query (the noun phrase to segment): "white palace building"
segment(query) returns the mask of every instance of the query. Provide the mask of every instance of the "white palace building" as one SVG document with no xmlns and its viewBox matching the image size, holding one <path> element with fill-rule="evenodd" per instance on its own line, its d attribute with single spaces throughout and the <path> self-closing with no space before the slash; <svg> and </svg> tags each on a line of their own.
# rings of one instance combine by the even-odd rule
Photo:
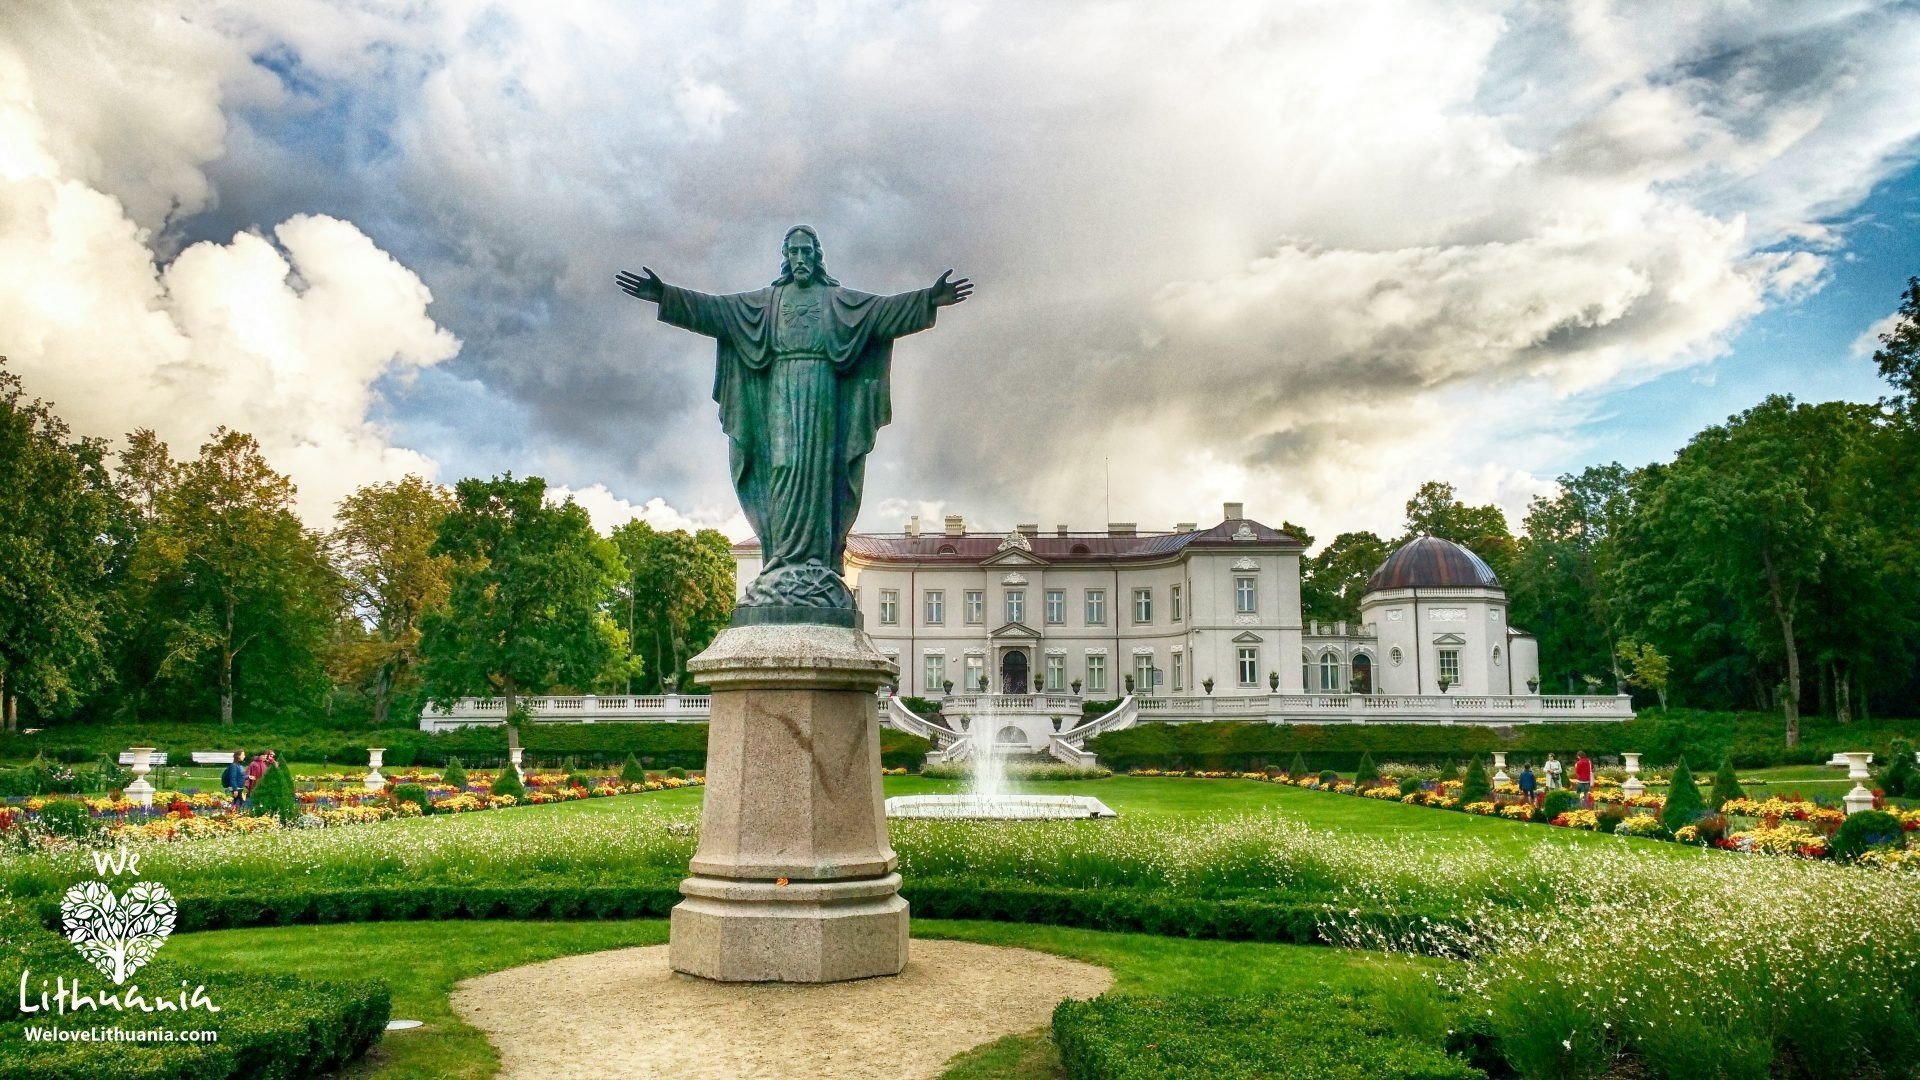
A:
<svg viewBox="0 0 1920 1080">
<path fill-rule="evenodd" d="M 1540 695 L 1537 640 L 1509 622 L 1506 591 L 1491 569 L 1467 548 L 1436 537 L 1419 537 L 1394 552 L 1368 580 L 1357 623 L 1302 623 L 1299 540 L 1246 517 L 1241 503 L 1227 503 L 1220 523 L 1204 529 L 1191 522 L 1160 533 L 1117 522 L 1097 534 L 1023 524 L 1008 532 L 973 532 L 955 515 L 936 533 L 911 520 L 900 534 L 853 534 L 848 538 L 846 575 L 869 635 L 900 668 L 898 695 L 939 699 L 960 730 L 927 721 L 895 698 L 879 703 L 885 722 L 932 738 L 948 758 L 969 752 L 974 718 L 990 718 L 996 744 L 1077 761 L 1092 760 L 1081 747 L 1092 735 L 1147 719 L 1182 721 L 1235 719 L 1290 723 L 1386 722 L 1507 724 L 1630 719 L 1627 696 Z M 524 699 L 537 722 L 707 719 L 707 700 L 701 696 L 581 696 Z M 445 713 L 431 707 L 420 719 L 424 730 L 502 721 L 502 701 L 467 698 Z M 760 545 L 753 539 L 733 546 L 739 590 L 761 570 Z M 1117 699 L 1110 713 L 1083 721 L 1081 703 Z"/>
</svg>

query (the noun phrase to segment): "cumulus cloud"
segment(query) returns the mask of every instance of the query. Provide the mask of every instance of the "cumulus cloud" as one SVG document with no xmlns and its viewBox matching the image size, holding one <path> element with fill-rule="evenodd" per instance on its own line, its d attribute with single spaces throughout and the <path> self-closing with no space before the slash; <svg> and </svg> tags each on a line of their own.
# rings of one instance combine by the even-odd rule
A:
<svg viewBox="0 0 1920 1080">
<path fill-rule="evenodd" d="M 951 265 L 979 283 L 974 299 L 895 351 L 894 418 L 868 468 L 866 528 L 959 512 L 978 524 L 1204 520 L 1227 498 L 1320 532 L 1393 527 L 1417 482 L 1441 477 L 1518 515 L 1552 466 L 1587 452 L 1575 433 L 1609 392 L 1683 367 L 1710 381 L 1711 362 L 1754 315 L 1819 288 L 1847 235 L 1834 221 L 1912 157 L 1920 119 L 1920 18 L 1909 5 L 1461 4 L 1399 0 L 1328 4 L 1212 3 L 1204 17 L 1156 4 L 767 4 L 753 11 L 511 0 L 386 7 L 269 0 L 206 6 L 156 51 L 140 26 L 40 6 L 22 55 L 79 34 L 113 78 L 56 109 L 41 73 L 27 94 L 46 173 L 121 204 L 125 282 L 140 288 L 141 256 L 206 241 L 273 272 L 245 238 L 306 213 L 348 222 L 432 290 L 432 322 L 463 342 L 458 357 L 432 364 L 414 309 L 382 311 L 394 366 L 419 373 L 410 387 L 376 373 L 329 396 L 338 426 L 464 472 L 537 474 L 603 509 L 714 523 L 734 516 L 710 388 L 712 349 L 612 289 L 613 271 L 645 263 L 673 282 L 722 292 L 765 284 L 786 225 L 815 223 L 836 276 L 873 292 L 919 287 Z M 148 300 L 99 314 L 129 336 L 144 313 L 178 318 L 167 277 L 146 271 Z M 291 240 L 278 236 L 289 292 L 305 277 Z M 120 101 L 137 74 L 155 80 L 157 100 Z"/>
<path fill-rule="evenodd" d="M 695 532 L 705 528 L 715 528 L 737 541 L 750 537 L 752 532 L 743 515 L 737 508 L 726 514 L 710 508 L 706 513 L 690 516 L 666 504 L 664 499 L 656 497 L 638 505 L 615 495 L 603 484 L 594 484 L 577 490 L 561 486 L 550 486 L 547 491 L 548 500 L 555 502 L 571 499 L 586 510 L 596 530 L 605 534 L 633 520 L 641 520 L 661 531 L 681 530 Z"/>
</svg>

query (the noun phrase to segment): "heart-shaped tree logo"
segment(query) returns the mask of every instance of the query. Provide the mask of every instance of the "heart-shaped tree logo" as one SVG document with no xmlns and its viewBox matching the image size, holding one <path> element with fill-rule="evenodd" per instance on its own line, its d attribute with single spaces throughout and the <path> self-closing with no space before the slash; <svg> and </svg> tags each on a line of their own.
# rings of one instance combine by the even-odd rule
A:
<svg viewBox="0 0 1920 1080">
<path fill-rule="evenodd" d="M 74 885 L 65 893 L 61 906 L 64 929 L 78 951 L 103 974 L 119 985 L 153 958 L 175 926 L 176 900 L 162 884 L 150 881 L 137 881 L 120 897 L 103 881 L 89 881 Z"/>
</svg>

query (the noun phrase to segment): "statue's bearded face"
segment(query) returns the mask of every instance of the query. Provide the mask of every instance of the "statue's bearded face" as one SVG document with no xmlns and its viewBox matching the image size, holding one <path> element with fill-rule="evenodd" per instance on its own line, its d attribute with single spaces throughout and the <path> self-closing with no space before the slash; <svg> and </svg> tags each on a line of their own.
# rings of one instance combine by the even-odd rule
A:
<svg viewBox="0 0 1920 1080">
<path fill-rule="evenodd" d="M 804 286 L 812 282 L 818 267 L 818 249 L 812 236 L 803 231 L 795 231 L 786 238 L 784 246 L 784 256 L 787 268 L 796 283 Z"/>
</svg>

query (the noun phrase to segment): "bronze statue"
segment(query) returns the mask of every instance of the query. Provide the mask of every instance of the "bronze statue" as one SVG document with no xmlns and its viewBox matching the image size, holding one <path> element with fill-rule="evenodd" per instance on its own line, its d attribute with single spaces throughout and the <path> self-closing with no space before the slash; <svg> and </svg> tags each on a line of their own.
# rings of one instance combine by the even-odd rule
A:
<svg viewBox="0 0 1920 1080">
<path fill-rule="evenodd" d="M 782 270 L 769 288 L 715 296 L 666 284 L 649 269 L 617 274 L 616 281 L 627 294 L 658 304 L 659 320 L 718 340 L 714 396 L 730 445 L 731 475 L 740 503 L 762 546 L 763 566 L 735 611 L 735 626 L 761 622 L 809 622 L 851 626 L 855 621 L 852 596 L 843 580 L 845 542 L 860 506 L 865 461 L 879 428 L 890 422 L 889 371 L 893 339 L 932 327 L 938 308 L 963 302 L 972 285 L 945 272 L 928 288 L 883 297 L 841 287 L 826 271 L 818 234 L 802 224 L 784 235 Z"/>
</svg>

